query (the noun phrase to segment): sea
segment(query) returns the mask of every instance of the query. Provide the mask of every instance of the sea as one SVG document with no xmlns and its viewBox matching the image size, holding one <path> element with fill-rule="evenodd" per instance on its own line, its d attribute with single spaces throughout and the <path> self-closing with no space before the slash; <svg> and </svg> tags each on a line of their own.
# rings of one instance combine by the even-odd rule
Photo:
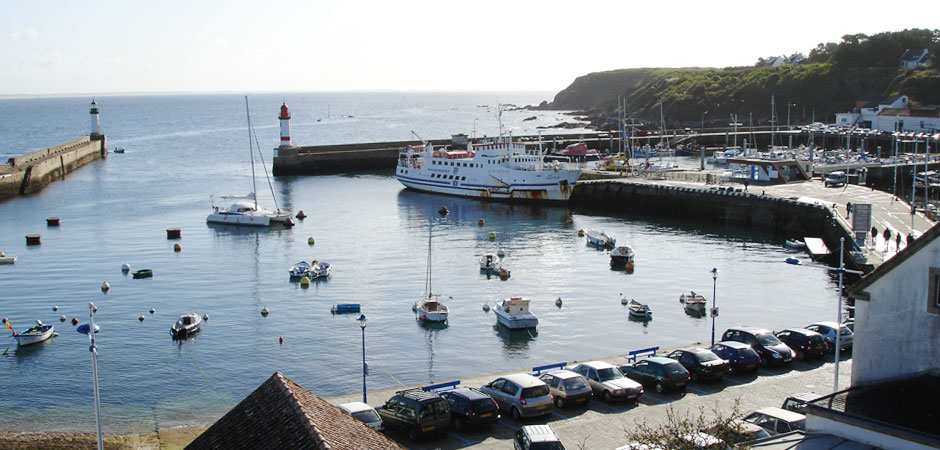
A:
<svg viewBox="0 0 940 450">
<path fill-rule="evenodd" d="M 77 332 L 70 319 L 87 322 L 93 302 L 103 431 L 142 434 L 166 426 L 211 424 L 277 371 L 324 398 L 362 390 L 363 348 L 368 367 L 369 390 L 442 382 L 491 373 L 528 370 L 533 366 L 623 354 L 636 348 L 710 345 L 713 320 L 687 315 L 677 298 L 693 290 L 718 304 L 715 333 L 739 324 L 781 329 L 828 319 L 837 307 L 836 281 L 827 271 L 785 264 L 785 234 L 691 219 L 626 215 L 611 207 L 586 209 L 571 205 L 513 205 L 409 191 L 395 180 L 392 170 L 313 176 L 272 177 L 268 175 L 279 132 L 278 113 L 282 102 L 290 106 L 292 139 L 298 146 L 443 138 L 456 134 L 498 135 L 498 104 L 531 105 L 551 99 L 552 93 L 306 93 L 248 94 L 254 136 L 249 134 L 245 94 L 108 95 L 95 97 L 109 148 L 126 147 L 126 152 L 92 163 L 37 193 L 0 202 L 0 250 L 19 259 L 15 265 L 0 265 L 0 313 L 20 332 L 39 320 L 55 325 L 57 336 L 41 344 L 19 348 L 11 337 L 0 340 L 0 431 L 94 431 L 93 365 L 88 336 Z M 89 96 L 0 99 L 0 159 L 66 142 L 90 132 Z M 206 225 L 206 216 L 223 195 L 245 195 L 256 188 L 261 206 L 307 213 L 293 228 L 256 229 Z M 508 332 L 483 307 L 511 295 L 529 298 L 540 323 L 536 331 Z M 508 108 L 501 114 L 506 133 L 535 134 L 540 128 L 576 120 L 569 113 Z M 602 229 L 637 252 L 633 273 L 611 266 L 608 251 L 589 247 L 578 229 Z M 432 291 L 451 308 L 446 326 L 426 327 L 417 321 L 411 306 L 425 291 L 429 252 Z M 288 270 L 296 261 L 330 261 L 333 275 L 306 288 L 289 280 Z M 187 340 L 173 340 L 168 329 L 182 313 L 207 315 L 201 332 Z M 502 249 L 512 277 L 505 280 L 479 273 L 479 256 Z M 649 304 L 655 313 L 648 323 L 629 320 L 623 297 Z M 331 314 L 332 304 L 358 303 L 367 320 L 363 331 L 356 314 Z M 120 271 L 125 261 L 133 269 L 153 269 L 153 278 L 134 279 Z M 26 234 L 41 234 L 41 246 L 25 246 Z M 168 228 L 180 228 L 181 240 L 167 240 Z M 48 227 L 47 217 L 61 217 L 61 226 Z M 442 205 L 452 212 L 445 218 L 436 213 Z M 256 177 L 250 169 L 253 147 Z"/>
</svg>

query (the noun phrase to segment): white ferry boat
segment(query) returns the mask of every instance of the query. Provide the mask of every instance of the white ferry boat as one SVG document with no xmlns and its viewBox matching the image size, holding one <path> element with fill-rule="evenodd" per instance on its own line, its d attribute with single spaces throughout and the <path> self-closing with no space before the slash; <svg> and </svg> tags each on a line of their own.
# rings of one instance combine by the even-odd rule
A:
<svg viewBox="0 0 940 450">
<path fill-rule="evenodd" d="M 406 187 L 423 191 L 470 197 L 509 200 L 567 201 L 581 173 L 580 169 L 569 169 L 564 163 L 544 163 L 542 154 L 527 153 L 524 144 L 511 142 L 490 142 L 488 143 L 468 144 L 467 150 L 448 150 L 444 148 L 434 148 L 429 142 L 422 146 L 407 146 L 400 154 L 395 177 Z"/>
</svg>

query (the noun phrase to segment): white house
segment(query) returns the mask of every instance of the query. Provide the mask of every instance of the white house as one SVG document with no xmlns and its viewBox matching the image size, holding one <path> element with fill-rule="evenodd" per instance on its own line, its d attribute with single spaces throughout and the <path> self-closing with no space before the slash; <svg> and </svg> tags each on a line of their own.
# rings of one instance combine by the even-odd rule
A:
<svg viewBox="0 0 940 450">
<path fill-rule="evenodd" d="M 912 68 L 918 65 L 925 64 L 928 62 L 930 56 L 927 49 L 906 49 L 906 50 L 900 59 L 900 67 Z"/>
<path fill-rule="evenodd" d="M 860 128 L 867 128 L 884 131 L 901 131 L 935 133 L 940 127 L 940 106 L 916 107 L 911 106 L 906 95 L 898 95 L 883 99 L 875 106 L 858 108 L 858 112 L 840 113 L 836 114 L 836 126 L 852 126 Z"/>
</svg>

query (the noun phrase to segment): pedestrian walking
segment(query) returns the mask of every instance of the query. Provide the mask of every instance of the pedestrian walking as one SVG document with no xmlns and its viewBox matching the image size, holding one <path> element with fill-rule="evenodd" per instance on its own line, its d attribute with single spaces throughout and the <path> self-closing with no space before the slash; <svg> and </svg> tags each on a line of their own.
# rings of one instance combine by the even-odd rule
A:
<svg viewBox="0 0 940 450">
<path fill-rule="evenodd" d="M 892 235 L 891 230 L 886 227 L 883 233 L 884 243 L 885 241 L 884 250 L 887 251 L 888 249 L 889 243 Z"/>
<path fill-rule="evenodd" d="M 874 225 L 871 230 L 872 240 L 872 247 L 875 248 L 876 248 L 876 239 L 878 232 L 877 228 Z"/>
<path fill-rule="evenodd" d="M 850 202 L 849 201 L 846 205 L 846 209 L 847 213 L 846 218 L 849 218 L 852 212 L 852 203 Z"/>
<path fill-rule="evenodd" d="M 903 234 L 899 232 L 898 233 L 896 236 L 896 251 L 900 251 L 900 247 L 902 239 L 901 235 Z"/>
<path fill-rule="evenodd" d="M 912 233 L 909 233 L 907 236 L 907 240 L 906 245 L 909 246 L 914 240 Z"/>
</svg>

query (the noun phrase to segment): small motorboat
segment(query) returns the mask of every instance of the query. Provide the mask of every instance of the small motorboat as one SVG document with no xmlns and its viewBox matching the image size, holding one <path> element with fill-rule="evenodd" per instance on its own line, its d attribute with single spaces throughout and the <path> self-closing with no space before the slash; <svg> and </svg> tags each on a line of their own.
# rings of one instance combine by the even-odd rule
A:
<svg viewBox="0 0 940 450">
<path fill-rule="evenodd" d="M 308 275 L 311 279 L 324 278 L 331 276 L 331 264 L 327 262 L 321 262 L 314 259 L 311 266 L 310 272 Z"/>
<path fill-rule="evenodd" d="M 805 242 L 798 240 L 786 240 L 785 245 L 787 248 L 796 249 L 804 249 L 807 247 L 806 246 Z"/>
<path fill-rule="evenodd" d="M 486 253 L 481 256 L 480 261 L 480 271 L 492 272 L 500 270 L 500 258 L 497 254 L 493 253 Z"/>
<path fill-rule="evenodd" d="M 605 232 L 597 230 L 589 229 L 585 231 L 585 235 L 589 244 L 596 246 L 600 248 L 614 248 L 616 244 L 616 240 L 605 233 Z"/>
<path fill-rule="evenodd" d="M 510 329 L 525 329 L 536 328 L 538 321 L 537 317 L 529 311 L 529 306 L 530 300 L 522 297 L 512 297 L 508 299 L 500 299 L 493 308 L 498 323 Z"/>
<path fill-rule="evenodd" d="M 149 278 L 153 276 L 153 272 L 152 269 L 142 269 L 135 271 L 132 273 L 132 277 L 135 279 L 145 278 Z"/>
<path fill-rule="evenodd" d="M 297 279 L 301 278 L 306 275 L 309 277 L 309 274 L 311 269 L 311 265 L 305 261 L 300 261 L 292 266 L 289 270 L 289 275 L 291 279 Z"/>
<path fill-rule="evenodd" d="M 0 264 L 13 264 L 16 262 L 17 258 L 13 256 L 5 256 L 1 251 L 0 253 Z"/>
<path fill-rule="evenodd" d="M 315 260 L 308 264 L 306 261 L 301 261 L 293 265 L 289 271 L 289 275 L 292 280 L 301 279 L 306 276 L 310 280 L 327 277 L 331 275 L 331 265 L 327 262 L 320 262 Z"/>
<path fill-rule="evenodd" d="M 630 317 L 643 320 L 648 320 L 652 318 L 653 311 L 647 304 L 643 304 L 633 299 L 631 299 L 628 304 L 628 313 Z"/>
<path fill-rule="evenodd" d="M 113 153 L 121 154 L 125 153 L 126 149 L 123 147 L 115 147 L 113 151 Z"/>
<path fill-rule="evenodd" d="M 631 246 L 619 246 L 610 252 L 611 263 L 624 264 L 630 263 L 634 261 L 635 254 Z"/>
<path fill-rule="evenodd" d="M 193 334 L 199 331 L 202 320 L 199 314 L 195 313 L 182 314 L 170 329 L 170 332 L 174 339 L 184 338 Z"/>
<path fill-rule="evenodd" d="M 53 325 L 43 324 L 40 320 L 36 320 L 36 325 L 20 333 L 13 332 L 13 335 L 19 346 L 25 346 L 42 342 L 55 335 L 54 329 Z M 6 325 L 10 328 L 9 322 L 4 319 Z"/>
<path fill-rule="evenodd" d="M 684 306 L 686 310 L 694 311 L 697 312 L 704 311 L 706 306 L 706 301 L 705 297 L 692 291 L 690 294 L 681 294 L 679 300 Z"/>
</svg>

